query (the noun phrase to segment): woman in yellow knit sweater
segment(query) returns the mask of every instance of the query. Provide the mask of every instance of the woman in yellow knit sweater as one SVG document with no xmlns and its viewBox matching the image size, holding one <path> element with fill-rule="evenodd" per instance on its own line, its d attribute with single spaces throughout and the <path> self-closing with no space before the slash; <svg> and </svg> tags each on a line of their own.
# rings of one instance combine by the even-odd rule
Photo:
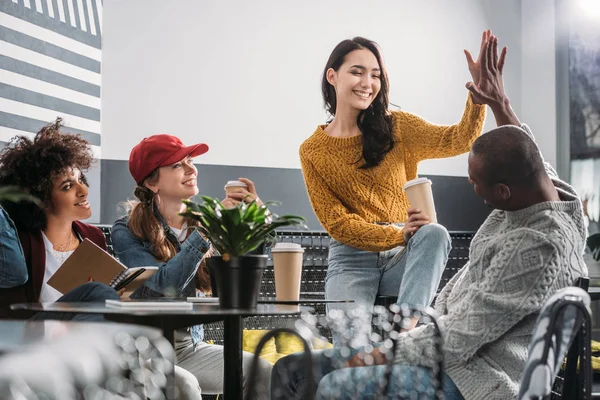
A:
<svg viewBox="0 0 600 400">
<path fill-rule="evenodd" d="M 318 126 L 314 134 L 301 145 L 300 154 L 303 173 L 312 206 L 319 220 L 332 237 L 329 253 L 329 265 L 326 280 L 326 297 L 330 299 L 355 299 L 354 305 L 335 305 L 331 307 L 346 310 L 360 304 L 372 308 L 377 294 L 398 296 L 398 302 L 426 307 L 433 299 L 451 247 L 450 237 L 444 227 L 429 222 L 429 217 L 419 210 L 410 208 L 403 187 L 406 182 L 417 177 L 417 165 L 422 160 L 455 156 L 469 151 L 472 143 L 481 133 L 485 117 L 485 106 L 474 104 L 469 95 L 464 113 L 459 123 L 451 126 L 434 125 L 415 115 L 401 111 L 389 112 L 389 85 L 386 71 L 377 43 L 357 37 L 339 42 L 330 56 L 322 76 L 322 93 L 327 111 L 335 118 L 328 124 Z M 478 82 L 479 64 L 465 51 L 474 83 Z M 482 38 L 482 47 L 492 32 L 485 31 Z M 341 338 L 338 333 L 333 339 L 337 346 Z M 347 337 L 352 337 L 357 333 L 350 329 Z"/>
</svg>

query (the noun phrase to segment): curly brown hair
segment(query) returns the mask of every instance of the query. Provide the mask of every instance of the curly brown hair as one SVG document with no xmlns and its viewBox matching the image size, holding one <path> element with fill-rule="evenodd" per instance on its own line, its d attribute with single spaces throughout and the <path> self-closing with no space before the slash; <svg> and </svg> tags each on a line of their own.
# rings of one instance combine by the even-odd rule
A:
<svg viewBox="0 0 600 400">
<path fill-rule="evenodd" d="M 44 127 L 38 132 L 33 140 L 25 136 L 17 136 L 12 138 L 10 142 L 0 153 L 0 186 L 16 186 L 40 199 L 43 205 L 49 206 L 54 179 L 64 174 L 72 168 L 78 168 L 83 173 L 89 169 L 93 161 L 93 153 L 90 144 L 79 135 L 67 134 L 60 131 L 63 125 L 61 118 L 57 118 L 54 122 Z M 19 229 L 29 231 L 43 230 L 46 226 L 46 218 L 43 210 L 31 203 L 21 203 L 17 204 L 5 202 L 1 205 L 6 209 Z"/>
</svg>

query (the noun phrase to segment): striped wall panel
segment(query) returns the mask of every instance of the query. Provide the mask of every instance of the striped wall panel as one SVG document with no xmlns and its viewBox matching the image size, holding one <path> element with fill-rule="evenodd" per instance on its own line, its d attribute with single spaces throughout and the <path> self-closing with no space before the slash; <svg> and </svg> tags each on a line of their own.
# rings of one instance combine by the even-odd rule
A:
<svg viewBox="0 0 600 400">
<path fill-rule="evenodd" d="M 92 144 L 97 158 L 100 158 L 101 135 L 100 126 L 102 4 L 101 0 L 0 0 L 0 148 L 15 135 L 33 136 L 43 125 L 59 116 L 63 118 L 68 132 L 79 133 Z"/>
</svg>

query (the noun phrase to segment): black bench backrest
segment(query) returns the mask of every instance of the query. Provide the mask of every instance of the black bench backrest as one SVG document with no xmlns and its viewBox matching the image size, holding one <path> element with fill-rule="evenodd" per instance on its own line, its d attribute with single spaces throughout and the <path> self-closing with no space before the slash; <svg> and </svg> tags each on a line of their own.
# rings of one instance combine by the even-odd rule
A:
<svg viewBox="0 0 600 400">
<path fill-rule="evenodd" d="M 111 233 L 112 226 L 110 225 L 96 224 L 98 225 L 94 225 L 99 228 L 103 233 L 105 237 L 107 247 L 107 251 L 113 256 L 115 257 L 114 249 L 113 247 Z"/>
<path fill-rule="evenodd" d="M 278 236 L 278 241 L 298 243 L 304 248 L 303 275 L 302 279 L 301 292 L 308 294 L 324 292 L 324 282 L 327 269 L 330 237 L 326 232 L 316 231 L 279 231 Z M 438 293 L 445 285 L 468 260 L 470 244 L 475 232 L 450 232 L 452 248 L 438 289 Z M 264 274 L 261 291 L 262 296 L 274 296 L 275 290 L 271 257 L 269 258 L 268 267 Z M 114 256 L 110 225 L 96 225 L 104 233 L 109 253 Z"/>
<path fill-rule="evenodd" d="M 324 297 L 325 287 L 325 278 L 327 271 L 330 236 L 326 232 L 318 231 L 279 231 L 278 236 L 278 241 L 299 243 L 304 248 L 302 280 L 301 285 L 301 296 L 306 298 L 313 297 L 320 298 Z M 438 289 L 438 293 L 456 273 L 468 261 L 470 244 L 475 232 L 450 232 L 452 243 L 452 249 Z M 292 326 L 297 316 L 273 316 L 271 317 L 249 317 L 244 319 L 244 328 L 249 329 L 264 329 L 268 330 L 277 327 Z M 264 297 L 275 297 L 275 289 L 272 259 L 269 257 L 268 265 L 263 275 L 260 295 Z M 223 344 L 223 326 L 222 321 L 205 325 L 205 340 L 214 342 L 216 344 Z M 106 239 L 108 251 L 114 256 L 114 252 L 111 237 L 111 225 L 97 225 L 103 232 Z M 317 315 L 324 316 L 326 311 L 325 306 L 321 304 L 316 306 L 312 305 Z M 324 329 L 321 333 L 326 337 L 330 338 L 330 333 Z"/>
<path fill-rule="evenodd" d="M 304 295 L 324 293 L 325 278 L 327 270 L 330 235 L 325 232 L 302 231 L 292 232 L 280 231 L 278 235 L 278 240 L 284 242 L 292 242 L 301 244 L 305 251 L 304 256 L 301 290 Z M 438 293 L 446 284 L 468 261 L 470 244 L 475 232 L 450 232 L 452 243 L 452 248 L 438 288 Z M 263 276 L 261 295 L 266 297 L 274 295 L 275 291 L 272 260 L 269 259 L 268 267 Z"/>
</svg>

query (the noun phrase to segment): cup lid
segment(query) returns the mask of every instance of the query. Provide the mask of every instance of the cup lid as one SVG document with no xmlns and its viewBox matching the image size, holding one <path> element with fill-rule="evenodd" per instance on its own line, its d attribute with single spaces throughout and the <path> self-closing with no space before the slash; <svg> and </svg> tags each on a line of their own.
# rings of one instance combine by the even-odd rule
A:
<svg viewBox="0 0 600 400">
<path fill-rule="evenodd" d="M 427 184 L 432 184 L 432 181 L 427 178 L 416 178 L 405 183 L 404 188 L 405 190 L 410 187 L 413 186 L 420 184 L 429 183 Z"/>
<path fill-rule="evenodd" d="M 225 186 L 225 188 L 230 187 L 246 187 L 247 189 L 248 185 L 247 184 L 241 181 L 237 180 L 231 180 L 230 182 L 229 180 Z"/>
<path fill-rule="evenodd" d="M 297 243 L 283 242 L 278 242 L 271 250 L 271 252 L 304 252 L 304 250 L 301 246 L 301 245 Z"/>
</svg>

